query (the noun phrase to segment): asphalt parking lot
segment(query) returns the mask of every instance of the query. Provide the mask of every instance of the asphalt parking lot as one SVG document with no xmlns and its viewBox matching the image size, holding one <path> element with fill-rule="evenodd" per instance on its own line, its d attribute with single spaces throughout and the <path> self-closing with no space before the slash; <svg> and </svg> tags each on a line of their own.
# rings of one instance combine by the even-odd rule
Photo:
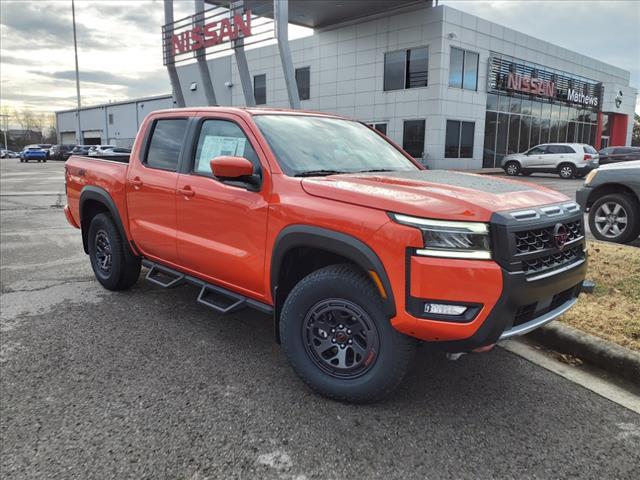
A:
<svg viewBox="0 0 640 480">
<path fill-rule="evenodd" d="M 454 363 L 422 348 L 414 359 L 413 369 L 395 395 L 385 402 L 368 406 L 347 405 L 323 399 L 310 392 L 292 372 L 273 338 L 269 317 L 249 311 L 221 318 L 195 303 L 196 290 L 186 286 L 165 292 L 141 280 L 129 292 L 107 292 L 95 281 L 78 232 L 66 224 L 61 206 L 65 205 L 63 163 L 54 162 L 21 164 L 13 159 L 0 161 L 0 232 L 1 314 L 0 387 L 1 477 L 6 478 L 177 478 L 194 479 L 217 478 L 343 479 L 378 478 L 639 478 L 640 416 L 604 398 L 503 349 L 467 356 Z M 580 181 L 558 181 L 562 188 L 574 188 Z"/>
</svg>

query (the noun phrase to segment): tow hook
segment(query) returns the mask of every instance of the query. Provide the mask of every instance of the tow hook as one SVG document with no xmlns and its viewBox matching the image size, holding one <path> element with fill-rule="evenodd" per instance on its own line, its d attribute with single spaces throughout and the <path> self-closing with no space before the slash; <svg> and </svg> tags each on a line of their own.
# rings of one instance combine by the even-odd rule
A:
<svg viewBox="0 0 640 480">
<path fill-rule="evenodd" d="M 447 353 L 445 354 L 447 359 L 451 361 L 455 361 L 457 360 L 467 353 L 468 352 L 460 352 L 458 353 Z"/>
</svg>

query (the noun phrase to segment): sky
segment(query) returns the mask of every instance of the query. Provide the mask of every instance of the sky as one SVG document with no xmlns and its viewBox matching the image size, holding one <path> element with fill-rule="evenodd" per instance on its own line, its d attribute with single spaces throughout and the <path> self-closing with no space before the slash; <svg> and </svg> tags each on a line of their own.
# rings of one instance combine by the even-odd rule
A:
<svg viewBox="0 0 640 480">
<path fill-rule="evenodd" d="M 163 23 L 163 0 L 76 0 L 76 12 L 82 103 L 88 105 L 169 93 L 170 87 L 166 70 L 162 64 L 161 27 Z M 5 109 L 21 109 L 27 107 L 39 113 L 75 107 L 74 59 L 70 0 L 0 0 L 0 105 Z M 640 1 L 584 1 L 561 0 L 545 1 L 487 0 L 439 0 L 442 3 L 631 71 L 631 85 L 640 90 Z M 175 19 L 193 14 L 193 0 L 175 0 Z M 640 99 L 635 108 L 640 114 Z"/>
</svg>

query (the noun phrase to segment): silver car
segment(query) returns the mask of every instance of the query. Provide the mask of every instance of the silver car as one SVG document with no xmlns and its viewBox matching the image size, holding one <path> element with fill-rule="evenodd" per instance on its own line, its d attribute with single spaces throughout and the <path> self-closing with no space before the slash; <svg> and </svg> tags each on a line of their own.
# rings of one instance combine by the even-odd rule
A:
<svg viewBox="0 0 640 480">
<path fill-rule="evenodd" d="M 557 173 L 562 179 L 582 178 L 590 171 L 599 167 L 599 154 L 591 145 L 575 143 L 550 143 L 535 146 L 523 153 L 511 154 L 504 157 L 501 164 L 507 175 L 514 176 L 521 174 L 527 176 L 533 173 Z"/>
</svg>

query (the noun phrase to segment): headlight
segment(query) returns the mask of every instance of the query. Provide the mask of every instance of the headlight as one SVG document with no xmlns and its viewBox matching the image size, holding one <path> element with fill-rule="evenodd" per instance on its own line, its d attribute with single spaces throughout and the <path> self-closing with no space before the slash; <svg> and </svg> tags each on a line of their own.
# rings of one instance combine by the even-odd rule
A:
<svg viewBox="0 0 640 480">
<path fill-rule="evenodd" d="M 419 249 L 415 252 L 419 255 L 452 258 L 477 259 L 491 259 L 491 251 L 488 224 L 478 222 L 448 221 L 427 219 L 399 214 L 391 214 L 392 218 L 399 223 L 417 228 L 421 230 L 424 242 L 424 249 Z"/>
<path fill-rule="evenodd" d="M 588 175 L 586 176 L 584 184 L 587 185 L 589 185 L 595 177 L 597 174 L 598 170 L 596 169 L 588 173 Z"/>
</svg>

